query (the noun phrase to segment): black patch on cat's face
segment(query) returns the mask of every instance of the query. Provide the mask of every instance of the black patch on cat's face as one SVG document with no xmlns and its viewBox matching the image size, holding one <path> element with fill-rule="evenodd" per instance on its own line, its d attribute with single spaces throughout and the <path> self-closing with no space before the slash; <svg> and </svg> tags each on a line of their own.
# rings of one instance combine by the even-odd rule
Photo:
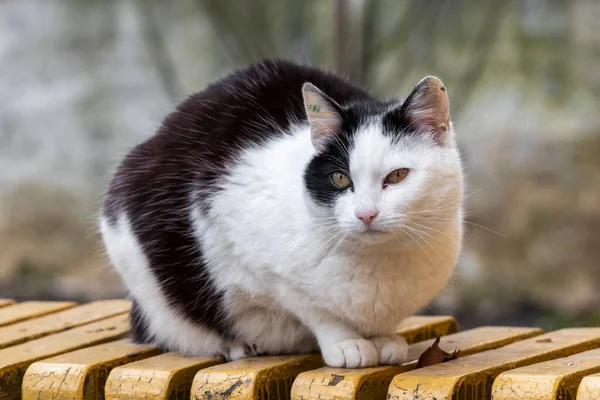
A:
<svg viewBox="0 0 600 400">
<path fill-rule="evenodd" d="M 366 102 L 356 103 L 341 111 L 342 119 L 342 125 L 339 132 L 329 142 L 326 150 L 315 156 L 308 165 L 305 171 L 304 178 L 305 186 L 311 197 L 317 204 L 328 207 L 332 207 L 339 196 L 352 188 L 341 189 L 333 184 L 331 180 L 331 173 L 338 171 L 350 176 L 349 156 L 354 146 L 355 136 L 362 126 L 369 123 L 369 120 L 385 112 L 389 104 L 377 101 Z"/>
<path fill-rule="evenodd" d="M 348 190 L 352 190 L 352 185 L 350 188 L 342 189 L 334 185 L 331 179 L 332 172 L 338 171 L 350 176 L 349 169 L 349 159 L 348 154 L 353 144 L 353 135 L 349 133 L 340 135 L 339 134 L 338 139 L 329 144 L 326 150 L 312 159 L 306 169 L 304 177 L 305 185 L 312 199 L 317 203 L 324 206 L 333 206 L 336 198 L 344 193 Z"/>
<path fill-rule="evenodd" d="M 411 125 L 402 107 L 398 107 L 398 108 L 387 113 L 383 116 L 382 121 L 382 126 L 384 134 L 390 135 L 395 140 L 405 137 L 414 133 L 415 131 L 415 127 Z"/>
</svg>

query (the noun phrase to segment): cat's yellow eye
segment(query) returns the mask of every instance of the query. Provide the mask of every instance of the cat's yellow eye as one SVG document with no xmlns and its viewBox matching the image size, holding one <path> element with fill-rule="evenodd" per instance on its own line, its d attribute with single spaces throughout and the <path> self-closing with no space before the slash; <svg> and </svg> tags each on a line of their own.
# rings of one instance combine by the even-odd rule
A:
<svg viewBox="0 0 600 400">
<path fill-rule="evenodd" d="M 351 186 L 352 182 L 350 178 L 345 174 L 341 172 L 333 172 L 331 175 L 331 180 L 334 185 L 338 187 L 338 188 L 345 189 Z"/>
<path fill-rule="evenodd" d="M 393 171 L 386 177 L 384 183 L 385 185 L 390 184 L 396 184 L 402 182 L 407 176 L 409 172 L 409 168 L 401 168 Z"/>
</svg>

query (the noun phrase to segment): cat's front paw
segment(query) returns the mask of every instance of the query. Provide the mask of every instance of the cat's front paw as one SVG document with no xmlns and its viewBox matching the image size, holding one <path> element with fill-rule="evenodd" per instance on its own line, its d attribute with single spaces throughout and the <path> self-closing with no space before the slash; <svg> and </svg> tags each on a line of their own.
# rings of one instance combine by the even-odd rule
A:
<svg viewBox="0 0 600 400">
<path fill-rule="evenodd" d="M 360 368 L 376 366 L 378 362 L 378 351 L 374 344 L 369 340 L 363 339 L 348 339 L 333 344 L 321 349 L 325 363 L 332 367 L 355 368 Z"/>
<path fill-rule="evenodd" d="M 392 335 L 390 336 L 379 336 L 371 338 L 371 340 L 378 352 L 379 362 L 382 365 L 398 365 L 407 360 L 408 345 L 406 341 L 402 336 L 396 335 Z"/>
<path fill-rule="evenodd" d="M 261 355 L 261 354 L 256 345 L 249 345 L 241 343 L 232 343 L 228 348 L 225 354 L 226 361 L 233 361 L 245 358 L 251 357 L 255 357 Z"/>
</svg>

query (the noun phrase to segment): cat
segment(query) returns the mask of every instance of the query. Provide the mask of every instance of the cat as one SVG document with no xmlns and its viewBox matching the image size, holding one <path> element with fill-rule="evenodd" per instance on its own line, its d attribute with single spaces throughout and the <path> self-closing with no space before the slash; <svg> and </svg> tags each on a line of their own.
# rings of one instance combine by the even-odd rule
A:
<svg viewBox="0 0 600 400">
<path fill-rule="evenodd" d="M 136 342 L 157 344 L 166 350 L 194 356 L 222 356 L 229 360 L 260 355 L 320 352 L 328 366 L 354 368 L 405 362 L 408 344 L 394 332 L 398 323 L 429 303 L 446 285 L 455 266 L 462 243 L 463 172 L 450 118 L 447 90 L 439 79 L 429 76 L 420 81 L 405 100 L 380 100 L 333 73 L 273 58 L 236 70 L 183 101 L 163 122 L 157 133 L 131 150 L 119 166 L 109 186 L 100 219 L 100 228 L 107 253 L 133 300 L 131 315 L 133 337 Z"/>
</svg>

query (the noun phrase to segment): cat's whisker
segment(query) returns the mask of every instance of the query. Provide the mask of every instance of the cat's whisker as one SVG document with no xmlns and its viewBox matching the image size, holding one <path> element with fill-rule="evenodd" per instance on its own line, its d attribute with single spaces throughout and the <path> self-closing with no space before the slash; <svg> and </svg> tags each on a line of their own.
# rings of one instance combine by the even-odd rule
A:
<svg viewBox="0 0 600 400">
<path fill-rule="evenodd" d="M 486 227 L 476 223 L 470 221 L 464 220 L 464 222 L 468 224 L 473 226 L 478 227 L 487 231 L 491 233 L 493 233 L 504 238 L 507 238 L 508 236 L 498 232 Z"/>
<path fill-rule="evenodd" d="M 460 200 L 461 199 L 453 201 L 450 202 L 434 208 L 426 210 L 412 211 L 407 211 L 406 214 L 420 214 L 435 213 L 439 213 L 447 211 L 452 209 L 453 204 Z"/>
<path fill-rule="evenodd" d="M 440 231 L 429 226 L 419 224 L 413 221 L 408 221 L 408 224 L 412 224 L 417 226 L 423 229 L 427 229 L 431 231 L 435 232 L 444 236 L 448 238 L 455 244 L 456 244 L 456 239 L 452 237 L 446 233 Z M 451 246 L 444 242 L 441 242 L 449 246 Z"/>
<path fill-rule="evenodd" d="M 421 216 L 410 216 L 410 218 L 406 215 L 402 215 L 400 216 L 392 217 L 385 220 L 385 223 L 393 226 L 402 225 L 413 222 L 416 220 L 422 222 L 427 223 L 421 220 L 425 220 L 429 221 L 429 218 Z M 457 218 L 445 218 L 439 220 L 439 222 L 453 221 L 457 221 Z M 435 222 L 438 222 L 436 219 Z"/>
<path fill-rule="evenodd" d="M 509 236 L 503 234 L 492 229 L 465 219 L 464 218 L 463 222 L 470 225 L 480 228 L 505 238 Z M 425 219 L 433 221 L 455 221 L 455 219 L 453 218 L 436 218 L 420 217 L 421 219 Z"/>
<path fill-rule="evenodd" d="M 323 225 L 315 227 L 317 232 L 323 235 L 327 235 L 333 233 L 340 232 L 341 230 L 338 226 L 334 225 Z"/>
<path fill-rule="evenodd" d="M 433 265 L 437 265 L 436 264 L 433 260 L 429 254 L 425 249 L 411 234 L 408 230 L 405 230 L 405 227 L 400 228 L 404 231 L 404 233 L 408 235 L 423 251 L 427 256 Z"/>
<path fill-rule="evenodd" d="M 333 216 L 331 217 L 320 218 L 319 221 L 320 222 L 333 221 L 337 221 L 338 219 L 338 217 L 336 216 Z"/>
<path fill-rule="evenodd" d="M 332 220 L 321 220 L 314 224 L 316 226 L 334 226 L 338 225 L 335 219 L 330 219 Z"/>
<path fill-rule="evenodd" d="M 327 260 L 334 253 L 337 248 L 346 238 L 349 234 L 349 232 L 345 233 L 344 232 L 340 232 L 341 234 L 341 238 L 340 239 L 336 244 L 336 245 L 332 247 L 332 248 L 325 257 L 321 258 L 324 260 Z M 336 238 L 340 236 L 340 235 L 336 235 Z"/>
<path fill-rule="evenodd" d="M 347 232 L 338 242 L 333 248 L 330 253 L 330 255 L 335 254 L 335 252 L 337 249 L 345 239 L 349 236 L 350 232 Z"/>
<path fill-rule="evenodd" d="M 324 226 L 316 226 L 315 229 L 317 232 L 322 234 L 326 234 L 334 232 L 339 229 L 338 227 L 334 226 L 326 226 L 322 225 Z"/>
<path fill-rule="evenodd" d="M 433 250 L 434 250 L 442 262 L 443 262 L 444 259 L 434 246 L 424 237 L 422 235 L 423 232 L 417 230 L 408 226 L 405 227 L 407 228 L 413 232 L 413 233 L 419 237 Z"/>
<path fill-rule="evenodd" d="M 421 216 L 417 216 L 418 220 L 425 220 L 444 221 L 454 221 L 458 218 L 451 218 L 435 217 Z"/>
<path fill-rule="evenodd" d="M 410 212 L 407 212 L 407 214 L 413 214 L 426 213 L 443 209 L 459 201 L 464 200 L 486 188 L 491 184 L 488 183 L 482 187 L 478 189 L 477 189 L 470 193 L 452 201 L 438 207 L 427 210 L 423 210 Z"/>
<path fill-rule="evenodd" d="M 409 225 L 406 225 L 406 226 L 415 230 L 416 231 L 420 232 L 420 233 L 425 235 L 430 238 L 439 242 L 445 245 L 450 248 L 454 247 L 453 246 L 442 240 L 422 230 L 416 228 Z M 450 236 L 446 235 L 448 237 L 452 239 L 453 240 Z M 441 233 L 442 232 L 436 231 L 437 232 Z"/>
<path fill-rule="evenodd" d="M 338 238 L 339 236 L 344 234 L 344 232 L 342 231 L 338 231 L 338 232 L 334 234 L 328 239 L 323 243 L 319 247 L 313 254 L 310 259 L 310 260 L 314 259 L 314 257 L 318 256 L 322 248 L 326 246 L 327 244 L 333 240 Z"/>
<path fill-rule="evenodd" d="M 289 250 L 294 251 L 296 248 L 298 243 L 302 243 L 308 236 L 306 233 L 301 230 L 298 230 L 292 235 L 283 243 L 285 247 Z M 322 236 L 328 236 L 336 232 L 336 227 L 332 226 L 329 227 L 325 226 L 315 226 L 315 232 Z"/>
</svg>

